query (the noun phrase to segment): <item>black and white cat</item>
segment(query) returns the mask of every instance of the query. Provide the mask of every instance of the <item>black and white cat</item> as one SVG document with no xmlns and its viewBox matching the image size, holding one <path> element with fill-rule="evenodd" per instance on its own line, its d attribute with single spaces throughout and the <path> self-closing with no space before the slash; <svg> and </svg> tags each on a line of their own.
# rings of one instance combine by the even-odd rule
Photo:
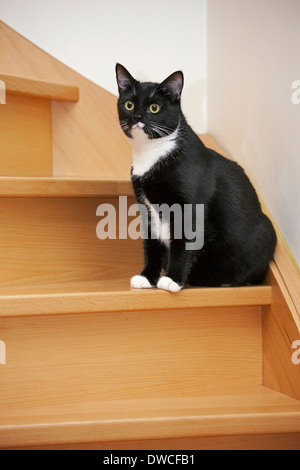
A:
<svg viewBox="0 0 300 470">
<path fill-rule="evenodd" d="M 134 79 L 124 66 L 117 64 L 116 73 L 119 92 L 118 109 L 121 127 L 132 145 L 132 167 L 131 178 L 137 201 L 147 207 L 151 227 L 161 238 L 154 237 L 144 240 L 145 266 L 141 273 L 131 279 L 131 287 L 136 288 L 150 288 L 156 286 L 162 289 L 176 292 L 186 285 L 199 286 L 237 286 L 258 284 L 263 281 L 276 246 L 276 234 L 270 221 L 263 213 L 255 190 L 241 167 L 236 163 L 207 148 L 188 124 L 182 112 L 180 101 L 184 80 L 182 72 L 175 72 L 160 84 L 147 82 L 142 83 Z M 204 204 L 205 210 L 205 241 L 202 250 L 187 250 L 185 236 L 177 240 L 174 236 L 174 225 L 172 220 L 164 226 L 164 221 L 154 208 L 163 204 L 193 205 Z"/>
</svg>

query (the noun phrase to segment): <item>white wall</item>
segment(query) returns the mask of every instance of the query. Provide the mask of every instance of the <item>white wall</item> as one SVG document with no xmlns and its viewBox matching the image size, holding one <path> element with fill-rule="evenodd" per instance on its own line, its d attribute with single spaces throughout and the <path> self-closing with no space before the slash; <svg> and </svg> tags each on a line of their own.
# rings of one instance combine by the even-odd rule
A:
<svg viewBox="0 0 300 470">
<path fill-rule="evenodd" d="M 300 78 L 300 0 L 208 0 L 208 132 L 212 133 L 233 158 L 239 161 L 247 170 L 284 236 L 300 267 L 300 105 L 292 104 L 292 83 Z"/>
<path fill-rule="evenodd" d="M 114 67 L 117 61 L 125 65 L 136 78 L 154 81 L 161 81 L 176 70 L 182 69 L 185 74 L 186 84 L 183 99 L 183 109 L 195 131 L 206 132 L 206 0 L 153 0 L 149 1 L 133 0 L 0 0 L 0 14 L 3 21 L 46 51 L 88 78 L 117 95 Z"/>
</svg>

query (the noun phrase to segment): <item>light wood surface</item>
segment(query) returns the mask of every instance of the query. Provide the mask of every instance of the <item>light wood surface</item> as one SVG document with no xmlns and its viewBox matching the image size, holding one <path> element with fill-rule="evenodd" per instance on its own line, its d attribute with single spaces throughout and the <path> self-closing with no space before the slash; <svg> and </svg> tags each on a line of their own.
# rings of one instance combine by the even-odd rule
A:
<svg viewBox="0 0 300 470">
<path fill-rule="evenodd" d="M 143 401 L 137 400 L 128 401 L 95 403 L 90 402 L 89 407 L 91 412 L 76 413 L 76 404 L 70 412 L 64 411 L 60 414 L 21 416 L 0 419 L 0 444 L 2 448 L 12 447 L 54 445 L 69 443 L 73 445 L 98 441 L 151 440 L 177 438 L 181 436 L 187 439 L 194 437 L 263 435 L 278 434 L 295 434 L 300 432 L 300 406 L 297 401 L 266 388 L 257 387 L 253 392 L 228 396 L 220 396 L 193 398 L 164 398 Z"/>
<path fill-rule="evenodd" d="M 272 302 L 270 306 L 264 308 L 263 323 L 263 341 L 264 363 L 264 384 L 273 389 L 291 396 L 300 400 L 300 365 L 293 364 L 292 359 L 292 355 L 295 351 L 291 348 L 294 341 L 299 341 L 300 337 L 300 323 L 297 312 L 284 282 L 277 267 L 274 263 L 271 267 L 267 281 L 272 287 Z"/>
<path fill-rule="evenodd" d="M 130 291 L 130 278 L 141 270 L 143 263 L 142 240 L 99 240 L 96 235 L 96 227 L 99 219 L 96 215 L 97 207 L 103 202 L 113 204 L 118 218 L 118 198 L 2 198 L 2 215 L 1 238 L 5 248 L 0 260 L 0 300 L 1 306 L 0 315 L 34 315 L 52 313 L 70 313 L 78 311 L 118 311 L 124 309 L 134 310 L 152 308 L 189 308 L 205 306 L 264 305 L 271 303 L 271 289 L 267 286 L 214 289 L 196 289 L 184 290 L 177 295 L 157 290 Z"/>
<path fill-rule="evenodd" d="M 275 450 L 300 450 L 300 434 L 276 434 L 262 435 L 257 435 L 215 437 L 165 439 L 126 441 L 98 442 L 83 444 L 70 444 L 16 449 L 18 450 Z"/>
<path fill-rule="evenodd" d="M 0 22 L 0 57 L 1 71 L 6 74 L 24 76 L 34 79 L 50 81 L 56 83 L 71 84 L 80 88 L 80 99 L 78 103 L 52 102 L 53 124 L 52 130 L 53 140 L 53 175 L 57 177 L 72 177 L 95 178 L 102 177 L 119 178 L 117 177 L 128 178 L 130 173 L 131 159 L 130 147 L 120 128 L 117 113 L 117 98 L 113 95 L 75 72 L 34 45 L 14 31 L 2 22 Z M 101 72 L 101 61 L 99 61 L 99 69 Z"/>
<path fill-rule="evenodd" d="M 262 201 L 263 209 L 272 221 L 276 231 L 278 240 L 274 258 L 274 268 L 276 267 L 281 279 L 280 288 L 284 286 L 284 296 L 286 300 L 291 306 L 290 312 L 299 329 L 299 338 L 300 336 L 300 272 L 298 267 L 280 231 L 272 217 L 269 211 Z M 273 272 L 273 280 L 275 275 L 277 274 Z M 271 270 L 273 271 L 273 266 L 271 266 Z"/>
<path fill-rule="evenodd" d="M 206 308 L 205 309 L 145 311 L 112 313 L 61 315 L 50 315 L 41 317 L 1 318 L 1 339 L 6 342 L 7 358 L 5 367 L 1 366 L 0 383 L 1 394 L 0 409 L 0 423 L 11 418 L 16 422 L 21 417 L 56 415 L 80 412 L 92 416 L 97 409 L 104 413 L 109 410 L 117 417 L 138 415 L 139 400 L 144 400 L 142 406 L 150 407 L 154 398 L 165 398 L 163 411 L 168 407 L 167 400 L 171 398 L 228 395 L 248 392 L 251 388 L 262 384 L 261 324 L 261 307 Z M 191 414 L 194 407 L 194 401 L 192 397 L 189 406 Z M 123 400 L 131 400 L 125 409 Z"/>
<path fill-rule="evenodd" d="M 99 179 L 69 178 L 53 178 L 25 177 L 21 178 L 17 177 L 0 177 L 0 197 L 84 197 L 107 196 L 115 196 L 120 195 L 133 196 L 133 192 L 131 183 L 129 179 L 107 179 L 103 178 Z"/>
<path fill-rule="evenodd" d="M 9 95 L 19 95 L 58 101 L 77 102 L 79 98 L 79 88 L 71 85 L 58 84 L 49 81 L 39 80 L 35 80 L 25 77 L 0 73 L 0 80 L 5 83 L 6 93 Z"/>
<path fill-rule="evenodd" d="M 49 178 L 42 178 L 34 177 L 20 178 L 16 177 L 8 178 L 0 178 L 0 197 L 82 197 L 105 196 L 111 196 L 122 195 L 133 196 L 133 192 L 129 173 L 124 177 L 115 176 L 112 178 L 103 177 L 99 178 L 57 178 L 53 177 Z M 209 134 L 203 134 L 199 136 L 205 144 L 212 147 L 217 145 Z"/>
<path fill-rule="evenodd" d="M 139 272 L 143 263 L 142 244 L 140 240 L 133 240 L 129 238 L 124 240 L 98 240 L 96 233 L 96 227 L 101 218 L 96 216 L 97 207 L 103 203 L 110 203 L 115 207 L 118 215 L 118 198 L 11 198 L 7 197 L 1 199 L 1 239 L 5 250 L 1 253 L 0 262 L 0 288 L 9 287 L 21 287 L 33 285 L 42 285 L 104 280 L 111 281 L 115 279 L 125 278 L 129 280 L 131 276 Z"/>
<path fill-rule="evenodd" d="M 50 102 L 42 99 L 36 100 L 28 97 L 7 95 L 6 105 L 1 105 L 0 110 L 0 140 L 1 144 L 0 157 L 0 176 L 52 176 L 52 155 L 51 132 L 51 107 Z"/>
<path fill-rule="evenodd" d="M 300 273 L 295 261 L 291 256 L 286 246 L 283 238 L 281 234 L 277 228 L 278 243 L 274 258 L 276 266 L 280 272 L 282 278 L 286 288 L 288 292 L 289 297 L 294 306 L 293 312 L 294 318 L 298 325 L 300 330 Z"/>
<path fill-rule="evenodd" d="M 130 289 L 130 282 L 129 278 L 121 280 L 118 279 L 104 282 L 92 282 L 94 292 L 84 289 L 89 283 L 77 282 L 77 288 L 84 290 L 74 293 L 68 293 L 69 285 L 73 291 L 72 284 L 61 284 L 29 287 L 20 289 L 14 288 L 14 295 L 6 295 L 11 289 L 4 288 L 0 290 L 0 317 L 51 315 L 91 312 L 119 312 L 124 310 L 141 312 L 148 309 L 157 310 L 170 310 L 180 308 L 185 309 L 209 307 L 248 306 L 258 306 L 271 304 L 271 288 L 267 286 L 232 288 L 186 288 L 176 295 L 156 289 L 146 290 L 136 290 Z M 45 293 L 50 290 L 56 293 Z M 35 294 L 28 294 L 34 290 Z M 57 293 L 58 291 L 64 291 L 64 293 Z"/>
</svg>

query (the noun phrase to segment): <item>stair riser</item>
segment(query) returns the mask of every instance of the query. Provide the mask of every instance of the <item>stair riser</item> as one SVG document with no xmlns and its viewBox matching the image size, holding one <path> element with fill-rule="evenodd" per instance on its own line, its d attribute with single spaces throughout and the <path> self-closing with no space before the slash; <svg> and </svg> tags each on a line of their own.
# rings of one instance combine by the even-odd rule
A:
<svg viewBox="0 0 300 470">
<path fill-rule="evenodd" d="M 129 278 L 141 271 L 143 264 L 142 240 L 126 240 L 113 239 L 101 240 L 97 237 L 96 230 L 97 225 L 101 218 L 96 216 L 97 207 L 104 203 L 109 203 L 115 206 L 118 220 L 119 198 L 1 198 L 1 223 L 0 234 L 6 250 L 1 254 L 0 267 L 0 279 L 1 287 L 8 286 L 22 286 L 38 284 L 45 284 L 120 278 Z M 134 202 L 134 198 L 128 198 L 129 205 Z"/>
<path fill-rule="evenodd" d="M 0 131 L 1 152 L 0 159 L 0 176 L 52 176 L 52 168 L 51 103 L 47 100 L 18 96 L 8 95 L 6 98 L 6 104 L 1 106 L 0 111 L 0 118 L 1 122 Z"/>
<path fill-rule="evenodd" d="M 247 389 L 262 383 L 261 307 L 236 307 L 228 308 L 192 309 L 181 311 L 135 312 L 104 314 L 88 314 L 0 319 L 0 339 L 6 343 L 6 365 L 0 365 L 0 387 L 1 391 L 0 412 L 1 417 L 37 412 L 41 407 L 53 415 L 61 409 L 67 412 L 68 406 L 90 402 L 92 411 L 92 402 L 165 397 L 203 396 L 231 393 L 236 389 Z"/>
</svg>

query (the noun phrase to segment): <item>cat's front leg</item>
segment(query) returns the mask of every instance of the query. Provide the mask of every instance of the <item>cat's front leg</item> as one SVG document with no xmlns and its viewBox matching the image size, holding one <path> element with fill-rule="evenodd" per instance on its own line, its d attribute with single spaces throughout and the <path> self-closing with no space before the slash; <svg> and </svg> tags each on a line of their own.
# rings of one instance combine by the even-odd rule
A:
<svg viewBox="0 0 300 470">
<path fill-rule="evenodd" d="M 144 241 L 144 247 L 145 267 L 139 275 L 134 276 L 131 280 L 131 288 L 151 288 L 156 286 L 161 274 L 162 269 L 165 258 L 167 254 L 167 248 L 160 240 L 152 239 L 148 239 Z"/>
<path fill-rule="evenodd" d="M 188 280 L 188 276 L 191 270 L 193 262 L 194 252 L 190 250 L 186 250 L 186 242 L 183 238 L 182 240 L 172 240 L 170 247 L 169 260 L 167 268 L 165 275 L 160 278 L 157 285 L 158 288 L 172 292 L 179 292 L 184 286 Z"/>
</svg>

